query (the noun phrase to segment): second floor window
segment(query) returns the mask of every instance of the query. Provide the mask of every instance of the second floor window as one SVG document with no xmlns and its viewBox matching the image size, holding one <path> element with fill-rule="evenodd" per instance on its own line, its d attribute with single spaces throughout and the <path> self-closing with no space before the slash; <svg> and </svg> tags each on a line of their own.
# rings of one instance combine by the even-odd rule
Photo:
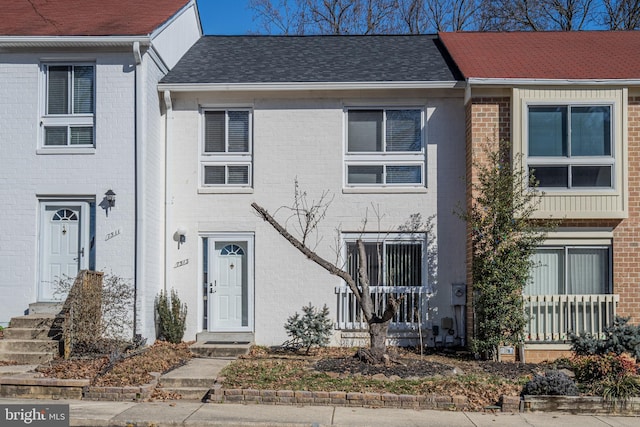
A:
<svg viewBox="0 0 640 427">
<path fill-rule="evenodd" d="M 202 185 L 207 187 L 212 186 L 230 186 L 247 187 L 251 185 L 252 179 L 251 174 L 252 170 L 251 137 L 251 115 L 249 110 L 212 110 L 203 112 L 204 126 L 203 148 L 201 156 L 202 174 Z"/>
<path fill-rule="evenodd" d="M 579 105 L 528 106 L 528 167 L 538 181 L 541 188 L 575 189 L 596 188 L 613 188 L 614 159 L 611 120 L 611 105 Z"/>
<path fill-rule="evenodd" d="M 346 178 L 346 187 L 406 187 L 425 186 L 424 118 L 423 110 L 419 108 L 409 109 L 393 108 L 395 109 L 348 109 L 347 116 Z"/>
<path fill-rule="evenodd" d="M 46 87 L 44 113 L 41 123 L 43 131 L 42 142 L 43 147 L 94 147 L 95 95 L 95 66 L 88 64 L 70 65 L 50 64 L 44 66 Z"/>
</svg>

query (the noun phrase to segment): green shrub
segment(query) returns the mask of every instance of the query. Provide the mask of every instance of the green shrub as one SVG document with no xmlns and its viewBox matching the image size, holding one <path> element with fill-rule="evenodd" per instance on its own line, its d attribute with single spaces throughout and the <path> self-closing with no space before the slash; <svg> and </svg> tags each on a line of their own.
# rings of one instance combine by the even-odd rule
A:
<svg viewBox="0 0 640 427">
<path fill-rule="evenodd" d="M 602 395 L 605 400 L 615 404 L 620 401 L 627 402 L 630 398 L 640 396 L 640 380 L 638 376 L 634 375 L 622 375 L 613 380 L 606 381 L 602 383 Z"/>
<path fill-rule="evenodd" d="M 178 296 L 176 291 L 172 289 L 169 297 L 165 292 L 161 291 L 157 297 L 155 302 L 158 325 L 158 338 L 172 343 L 176 344 L 181 342 L 186 328 L 186 322 L 187 308 L 186 304 L 182 304 Z"/>
<path fill-rule="evenodd" d="M 523 388 L 522 395 L 545 395 L 568 396 L 578 396 L 578 390 L 574 381 L 565 374 L 556 370 L 549 370 L 551 371 L 546 371 L 544 375 L 540 375 L 536 374 L 533 379 L 526 383 Z"/>
<path fill-rule="evenodd" d="M 332 323 L 329 317 L 329 309 L 325 304 L 320 312 L 310 303 L 302 308 L 303 313 L 302 317 L 297 311 L 293 316 L 289 317 L 284 327 L 291 339 L 287 344 L 289 347 L 302 348 L 306 348 L 307 355 L 312 346 L 326 346 L 329 342 L 332 329 Z"/>
<path fill-rule="evenodd" d="M 632 325 L 628 324 L 629 318 L 616 316 L 613 325 L 604 329 L 604 335 L 602 339 L 589 333 L 579 336 L 570 333 L 570 337 L 572 344 L 572 350 L 578 355 L 601 355 L 611 353 L 617 354 L 628 353 L 632 355 L 637 359 L 640 359 L 640 325 Z"/>
</svg>

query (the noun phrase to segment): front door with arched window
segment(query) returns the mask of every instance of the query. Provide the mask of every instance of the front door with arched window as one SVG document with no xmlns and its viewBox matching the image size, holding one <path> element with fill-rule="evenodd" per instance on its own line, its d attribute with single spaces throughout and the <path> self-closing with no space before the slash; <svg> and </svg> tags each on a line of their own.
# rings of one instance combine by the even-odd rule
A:
<svg viewBox="0 0 640 427">
<path fill-rule="evenodd" d="M 38 301 L 43 302 L 62 300 L 65 296 L 59 293 L 56 283 L 67 278 L 74 279 L 80 269 L 87 268 L 89 256 L 88 242 L 89 238 L 88 225 L 88 203 L 84 202 L 42 202 L 40 216 L 40 235 L 38 295 Z"/>
<path fill-rule="evenodd" d="M 213 275 L 210 279 L 208 299 L 209 303 L 209 331 L 239 331 L 248 329 L 250 325 L 250 319 L 249 260 L 248 255 L 249 249 L 247 241 L 216 241 L 209 248 L 210 271 Z"/>
</svg>

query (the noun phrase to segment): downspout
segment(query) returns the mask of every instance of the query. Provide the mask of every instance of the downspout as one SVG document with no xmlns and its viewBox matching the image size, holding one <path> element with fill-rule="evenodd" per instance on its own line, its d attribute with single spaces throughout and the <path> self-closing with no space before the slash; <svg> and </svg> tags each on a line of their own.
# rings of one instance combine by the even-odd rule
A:
<svg viewBox="0 0 640 427">
<path fill-rule="evenodd" d="M 134 116 L 135 136 L 135 170 L 134 174 L 135 184 L 135 228 L 134 237 L 135 243 L 134 272 L 134 299 L 133 322 L 133 332 L 134 340 L 139 331 L 139 325 L 140 319 L 144 319 L 145 306 L 144 277 L 144 214 L 144 203 L 143 199 L 144 189 L 144 172 L 143 168 L 145 156 L 144 129 L 143 123 L 144 119 L 143 72 L 140 43 L 136 41 L 132 44 L 133 55 L 135 63 L 135 96 Z"/>
<path fill-rule="evenodd" d="M 163 241 L 164 254 L 165 258 L 164 292 L 166 293 L 169 288 L 171 270 L 170 265 L 170 256 L 168 248 L 168 242 L 169 236 L 172 236 L 171 227 L 171 196 L 171 186 L 172 178 L 170 161 L 172 158 L 172 146 L 171 142 L 172 122 L 172 104 L 171 95 L 169 90 L 163 91 L 164 102 L 166 107 L 165 118 L 165 197 L 164 195 L 165 203 L 165 233 Z"/>
</svg>

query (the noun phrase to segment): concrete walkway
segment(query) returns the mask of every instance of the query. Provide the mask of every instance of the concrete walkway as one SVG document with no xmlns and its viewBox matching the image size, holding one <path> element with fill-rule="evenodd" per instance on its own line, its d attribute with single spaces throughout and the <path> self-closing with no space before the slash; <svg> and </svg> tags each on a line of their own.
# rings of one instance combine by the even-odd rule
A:
<svg viewBox="0 0 640 427">
<path fill-rule="evenodd" d="M 506 413 L 483 413 L 398 409 L 381 409 L 317 406 L 282 406 L 223 404 L 202 403 L 189 401 L 151 402 L 144 403 L 122 402 L 104 402 L 69 400 L 42 400 L 0 399 L 0 405 L 13 404 L 35 405 L 70 404 L 70 426 L 96 427 L 127 426 L 182 426 L 197 427 L 220 426 L 360 426 L 383 427 L 396 426 L 479 427 L 487 426 L 498 427 L 524 426 L 531 427 L 564 427 L 577 425 L 581 427 L 637 427 L 640 423 L 640 417 L 592 416 L 545 413 L 510 414 Z"/>
</svg>

